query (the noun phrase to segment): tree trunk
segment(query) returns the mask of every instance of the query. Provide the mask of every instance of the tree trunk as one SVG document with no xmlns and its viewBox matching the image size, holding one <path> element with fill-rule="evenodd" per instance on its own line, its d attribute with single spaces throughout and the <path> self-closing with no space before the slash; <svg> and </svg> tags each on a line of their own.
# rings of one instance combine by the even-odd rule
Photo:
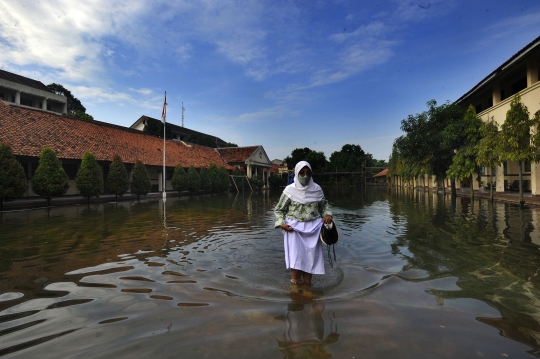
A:
<svg viewBox="0 0 540 359">
<path fill-rule="evenodd" d="M 490 186 L 490 201 L 493 202 L 493 186 L 492 177 L 491 168 L 490 170 L 489 180 Z"/>
<path fill-rule="evenodd" d="M 453 178 L 451 180 L 451 197 L 454 197 L 454 199 L 457 195 L 456 184 L 456 180 L 457 179 Z"/>
<path fill-rule="evenodd" d="M 520 207 L 523 207 L 524 203 L 525 203 L 523 195 L 522 175 L 522 161 L 519 161 L 519 201 Z"/>
<path fill-rule="evenodd" d="M 474 175 L 473 173 L 470 177 L 470 197 L 471 199 L 474 198 Z"/>
<path fill-rule="evenodd" d="M 47 204 L 49 208 L 51 204 L 51 197 L 47 197 Z"/>
</svg>

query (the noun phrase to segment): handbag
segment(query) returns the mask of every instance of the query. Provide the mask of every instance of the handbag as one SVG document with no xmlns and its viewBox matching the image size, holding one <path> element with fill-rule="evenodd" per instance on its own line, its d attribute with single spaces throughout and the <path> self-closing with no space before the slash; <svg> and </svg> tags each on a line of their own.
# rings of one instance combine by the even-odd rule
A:
<svg viewBox="0 0 540 359">
<path fill-rule="evenodd" d="M 330 252 L 330 247 L 332 247 L 334 256 L 334 261 L 336 261 L 335 249 L 334 245 L 338 242 L 339 238 L 339 234 L 336 226 L 333 220 L 328 224 L 324 224 L 322 225 L 319 237 L 323 244 L 327 245 L 329 263 L 333 269 L 333 261 Z"/>
</svg>

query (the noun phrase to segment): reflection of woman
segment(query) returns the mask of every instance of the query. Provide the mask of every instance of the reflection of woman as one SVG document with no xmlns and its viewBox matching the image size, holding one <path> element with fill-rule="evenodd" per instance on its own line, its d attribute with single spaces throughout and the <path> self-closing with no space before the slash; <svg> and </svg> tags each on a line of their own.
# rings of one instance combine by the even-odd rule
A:
<svg viewBox="0 0 540 359">
<path fill-rule="evenodd" d="M 282 317 L 286 323 L 286 329 L 283 335 L 283 340 L 278 340 L 279 350 L 285 354 L 285 358 L 328 358 L 332 356 L 325 350 L 325 346 L 337 342 L 339 335 L 332 330 L 324 339 L 324 334 L 325 324 L 322 315 L 325 309 L 324 303 L 320 302 L 313 302 L 311 293 L 292 293 L 291 295 L 292 303 L 288 303 L 288 308 L 286 314 Z M 334 327 L 331 322 L 330 327 Z M 337 330 L 337 324 L 334 323 Z"/>
<path fill-rule="evenodd" d="M 291 270 L 291 282 L 295 284 L 311 284 L 312 274 L 324 274 L 324 259 L 322 251 L 322 246 L 318 238 L 322 224 L 332 222 L 331 210 L 320 186 L 312 181 L 311 165 L 304 160 L 296 164 L 294 182 L 286 187 L 278 203 L 274 209 L 276 217 L 275 228 L 279 227 L 283 230 L 286 268 Z"/>
</svg>

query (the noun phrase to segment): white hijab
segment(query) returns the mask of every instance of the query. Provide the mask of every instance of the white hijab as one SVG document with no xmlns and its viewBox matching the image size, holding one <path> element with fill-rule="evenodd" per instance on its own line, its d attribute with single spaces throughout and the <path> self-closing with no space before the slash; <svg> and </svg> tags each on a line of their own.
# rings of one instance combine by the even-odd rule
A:
<svg viewBox="0 0 540 359">
<path fill-rule="evenodd" d="M 284 194 L 293 201 L 303 204 L 318 202 L 323 199 L 324 195 L 321 187 L 313 181 L 313 178 L 311 178 L 307 186 L 302 186 L 298 180 L 298 176 L 301 169 L 307 166 L 311 171 L 311 167 L 309 163 L 305 161 L 301 161 L 296 164 L 294 172 L 295 175 L 293 183 L 285 187 Z"/>
</svg>

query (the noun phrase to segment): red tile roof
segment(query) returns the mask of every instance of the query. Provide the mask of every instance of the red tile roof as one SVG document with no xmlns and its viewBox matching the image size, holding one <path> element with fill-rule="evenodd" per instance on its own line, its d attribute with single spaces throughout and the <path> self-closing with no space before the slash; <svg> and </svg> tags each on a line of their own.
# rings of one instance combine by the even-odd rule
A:
<svg viewBox="0 0 540 359">
<path fill-rule="evenodd" d="M 248 146 L 246 147 L 238 147 L 218 148 L 216 149 L 227 163 L 243 163 L 261 146 Z"/>
<path fill-rule="evenodd" d="M 375 177 L 383 177 L 387 176 L 388 168 L 387 168 L 383 170 L 374 176 Z"/>
<path fill-rule="evenodd" d="M 44 147 L 48 146 L 56 152 L 57 157 L 65 159 L 81 159 L 85 151 L 91 151 L 99 161 L 112 161 L 113 154 L 118 154 L 125 163 L 134 163 L 138 158 L 146 165 L 163 166 L 163 139 L 148 135 L 136 130 L 97 121 L 86 121 L 37 110 L 7 104 L 0 100 L 0 141 L 10 143 L 15 155 L 23 156 L 38 157 Z M 169 168 L 180 164 L 186 168 L 194 164 L 195 168 L 207 167 L 212 163 L 232 171 L 233 167 L 225 163 L 217 151 L 212 148 L 196 145 L 187 146 L 178 141 L 166 140 L 166 164 Z"/>
</svg>

